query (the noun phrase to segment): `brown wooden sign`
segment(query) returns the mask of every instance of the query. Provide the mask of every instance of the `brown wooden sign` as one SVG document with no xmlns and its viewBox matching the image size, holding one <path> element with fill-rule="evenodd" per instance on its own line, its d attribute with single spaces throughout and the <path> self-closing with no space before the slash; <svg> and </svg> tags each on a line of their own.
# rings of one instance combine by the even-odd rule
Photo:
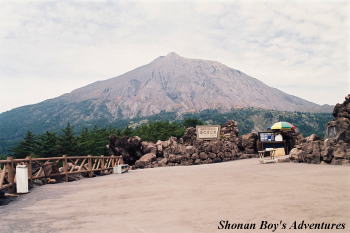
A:
<svg viewBox="0 0 350 233">
<path fill-rule="evenodd" d="M 220 125 L 200 125 L 196 126 L 197 139 L 207 140 L 211 140 L 218 139 L 220 134 Z"/>
</svg>

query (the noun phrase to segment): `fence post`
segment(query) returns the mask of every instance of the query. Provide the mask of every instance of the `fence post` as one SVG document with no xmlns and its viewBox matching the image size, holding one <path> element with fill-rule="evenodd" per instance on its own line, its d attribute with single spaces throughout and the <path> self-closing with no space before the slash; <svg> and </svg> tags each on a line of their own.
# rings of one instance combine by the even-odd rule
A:
<svg viewBox="0 0 350 233">
<path fill-rule="evenodd" d="M 105 164 L 104 157 L 105 156 L 101 155 L 101 174 L 104 174 L 105 173 L 105 169 L 104 171 L 105 168 Z"/>
<path fill-rule="evenodd" d="M 93 175 L 92 166 L 92 162 L 91 155 L 88 155 L 88 163 L 89 177 L 92 177 Z"/>
<path fill-rule="evenodd" d="M 11 194 L 14 194 L 15 192 L 15 171 L 13 165 L 14 165 L 13 161 L 13 157 L 7 157 L 7 160 L 10 160 L 10 162 L 6 164 L 6 166 L 8 173 L 8 182 L 12 185 L 8 188 L 8 192 Z"/>
<path fill-rule="evenodd" d="M 111 157 L 111 165 L 112 169 L 113 169 L 115 162 L 115 158 L 113 154 Z"/>
<path fill-rule="evenodd" d="M 28 179 L 31 180 L 32 178 L 32 157 L 30 154 L 28 157 L 27 155 L 28 163 Z"/>
<path fill-rule="evenodd" d="M 65 176 L 65 181 L 68 182 L 68 165 L 67 156 L 65 155 L 63 155 L 63 169 Z"/>
</svg>

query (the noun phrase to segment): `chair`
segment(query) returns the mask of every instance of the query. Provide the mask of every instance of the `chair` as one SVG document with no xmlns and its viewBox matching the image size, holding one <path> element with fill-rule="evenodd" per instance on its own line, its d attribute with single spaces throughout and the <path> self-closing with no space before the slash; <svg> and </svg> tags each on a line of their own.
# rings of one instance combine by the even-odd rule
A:
<svg viewBox="0 0 350 233">
<path fill-rule="evenodd" d="M 259 155 L 259 162 L 264 164 L 267 163 L 276 163 L 277 161 L 275 155 L 276 149 L 272 148 L 266 148 L 266 149 L 262 151 L 258 151 Z M 265 157 L 266 151 L 269 155 L 270 156 Z"/>
</svg>

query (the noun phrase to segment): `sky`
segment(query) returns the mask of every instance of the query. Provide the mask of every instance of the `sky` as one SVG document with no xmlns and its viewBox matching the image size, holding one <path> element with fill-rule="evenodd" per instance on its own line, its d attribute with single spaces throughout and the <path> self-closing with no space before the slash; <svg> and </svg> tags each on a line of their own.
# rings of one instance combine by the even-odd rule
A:
<svg viewBox="0 0 350 233">
<path fill-rule="evenodd" d="M 350 27 L 349 16 L 350 4 L 340 0 L 287 0 L 261 1 L 257 0 L 243 1 L 73 1 L 10 1 L 2 0 L 0 10 L 0 113 L 20 106 L 37 103 L 47 99 L 56 97 L 93 82 L 115 77 L 137 67 L 148 63 L 160 56 L 175 52 L 184 57 L 214 60 L 239 70 L 285 92 L 319 104 L 335 104 L 343 101 L 345 96 L 350 92 L 350 46 L 349 35 Z"/>
</svg>

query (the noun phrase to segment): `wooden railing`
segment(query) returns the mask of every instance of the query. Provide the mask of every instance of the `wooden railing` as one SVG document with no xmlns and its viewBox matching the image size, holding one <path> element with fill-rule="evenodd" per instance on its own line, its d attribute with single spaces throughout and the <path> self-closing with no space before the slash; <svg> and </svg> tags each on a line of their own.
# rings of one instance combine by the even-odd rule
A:
<svg viewBox="0 0 350 233">
<path fill-rule="evenodd" d="M 62 180 L 68 182 L 70 174 L 82 174 L 92 178 L 97 172 L 100 174 L 111 174 L 114 166 L 123 163 L 121 156 L 64 156 L 60 157 L 40 158 L 34 158 L 28 157 L 24 159 L 14 159 L 13 157 L 9 157 L 5 160 L 0 160 L 0 190 L 6 190 L 10 193 L 15 193 L 16 175 L 16 165 L 27 165 L 28 169 L 28 179 L 31 180 L 47 178 L 57 178 Z"/>
</svg>

